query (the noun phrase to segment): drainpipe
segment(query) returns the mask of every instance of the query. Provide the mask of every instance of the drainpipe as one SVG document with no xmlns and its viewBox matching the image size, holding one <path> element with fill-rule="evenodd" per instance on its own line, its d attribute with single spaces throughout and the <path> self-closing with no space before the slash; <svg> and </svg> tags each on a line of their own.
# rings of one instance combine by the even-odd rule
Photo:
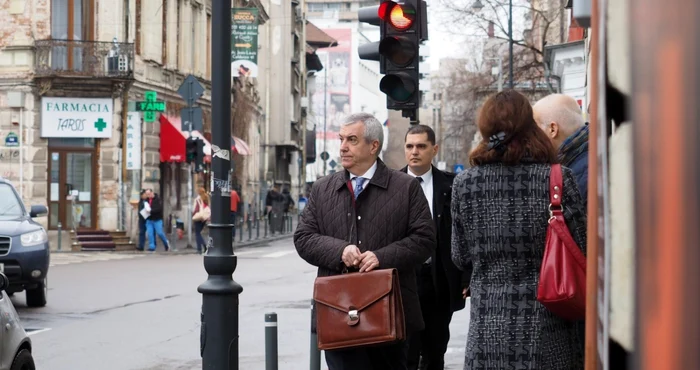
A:
<svg viewBox="0 0 700 370">
<path fill-rule="evenodd" d="M 121 194 L 119 207 L 121 208 L 120 216 L 121 216 L 118 222 L 118 229 L 125 230 L 126 228 L 127 198 L 127 189 L 126 185 L 127 181 L 127 168 L 126 164 L 127 160 L 127 147 L 126 143 L 127 135 L 127 128 L 128 100 L 130 87 L 131 83 L 125 83 L 122 94 L 122 104 L 121 119 L 122 123 L 121 128 L 121 175 L 120 192 Z M 128 43 L 129 29 L 129 0 L 124 0 L 124 43 Z"/>
</svg>

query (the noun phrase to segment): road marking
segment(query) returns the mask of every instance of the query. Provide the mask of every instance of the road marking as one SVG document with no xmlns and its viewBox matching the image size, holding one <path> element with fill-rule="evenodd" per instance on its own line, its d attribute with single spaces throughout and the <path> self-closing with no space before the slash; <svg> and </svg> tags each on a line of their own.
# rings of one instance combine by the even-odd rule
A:
<svg viewBox="0 0 700 370">
<path fill-rule="evenodd" d="M 295 252 L 296 251 L 292 250 L 290 251 L 280 251 L 272 253 L 262 256 L 264 258 L 277 258 L 282 257 Z"/>
<path fill-rule="evenodd" d="M 26 330 L 28 336 L 32 336 L 37 334 L 52 330 L 51 328 L 44 328 L 42 329 L 25 329 L 25 332 Z"/>
<path fill-rule="evenodd" d="M 93 252 L 89 253 L 56 253 L 51 255 L 50 266 L 55 266 L 72 264 L 88 262 L 116 260 L 126 259 L 141 258 L 146 256 L 146 254 L 119 254 L 108 252 Z"/>
</svg>

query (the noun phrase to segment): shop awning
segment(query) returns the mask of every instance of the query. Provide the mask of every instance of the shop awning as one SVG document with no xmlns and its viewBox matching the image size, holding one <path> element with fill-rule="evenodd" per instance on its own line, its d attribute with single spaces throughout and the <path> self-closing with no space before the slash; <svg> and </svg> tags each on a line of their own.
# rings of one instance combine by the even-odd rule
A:
<svg viewBox="0 0 700 370">
<path fill-rule="evenodd" d="M 232 136 L 232 152 L 244 156 L 251 155 L 251 151 L 246 142 L 239 138 L 235 136 Z"/>
<path fill-rule="evenodd" d="M 190 133 L 181 131 L 181 121 L 180 117 L 160 114 L 160 162 L 185 162 L 186 158 L 186 141 Z M 211 154 L 211 145 L 199 131 L 193 131 L 191 136 L 203 139 L 204 145 L 204 153 L 206 157 Z"/>
</svg>

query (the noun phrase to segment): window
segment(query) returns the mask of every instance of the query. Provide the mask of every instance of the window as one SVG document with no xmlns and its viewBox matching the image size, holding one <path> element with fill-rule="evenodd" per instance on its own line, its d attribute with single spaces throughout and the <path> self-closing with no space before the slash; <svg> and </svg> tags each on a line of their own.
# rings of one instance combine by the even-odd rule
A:
<svg viewBox="0 0 700 370">
<path fill-rule="evenodd" d="M 53 0 L 51 3 L 51 38 L 58 40 L 74 40 L 78 41 L 93 40 L 94 9 L 93 0 Z M 83 47 L 70 42 L 67 46 L 55 46 L 52 51 L 52 67 L 56 69 L 73 70 L 82 71 Z"/>
</svg>

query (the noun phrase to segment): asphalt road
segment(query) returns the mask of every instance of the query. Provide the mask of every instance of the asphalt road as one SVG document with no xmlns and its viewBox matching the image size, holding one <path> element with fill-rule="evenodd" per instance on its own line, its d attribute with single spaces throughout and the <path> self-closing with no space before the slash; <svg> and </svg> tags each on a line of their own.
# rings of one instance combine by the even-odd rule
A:
<svg viewBox="0 0 700 370">
<path fill-rule="evenodd" d="M 49 275 L 49 294 L 47 307 L 40 309 L 26 308 L 23 293 L 17 294 L 13 300 L 25 327 L 32 332 L 35 361 L 39 370 L 160 370 L 201 369 L 199 346 L 201 295 L 195 290 L 206 278 L 201 255 L 122 255 L 105 253 L 57 254 L 52 255 L 52 266 Z M 238 250 L 239 262 L 234 277 L 244 288 L 240 301 L 240 370 L 265 370 L 264 339 L 264 313 L 277 312 L 279 322 L 279 370 L 309 370 L 309 306 L 316 269 L 298 258 L 290 238 L 263 246 Z M 447 369 L 461 369 L 469 317 L 467 309 L 455 314 L 452 325 L 452 338 L 447 356 Z"/>
</svg>

